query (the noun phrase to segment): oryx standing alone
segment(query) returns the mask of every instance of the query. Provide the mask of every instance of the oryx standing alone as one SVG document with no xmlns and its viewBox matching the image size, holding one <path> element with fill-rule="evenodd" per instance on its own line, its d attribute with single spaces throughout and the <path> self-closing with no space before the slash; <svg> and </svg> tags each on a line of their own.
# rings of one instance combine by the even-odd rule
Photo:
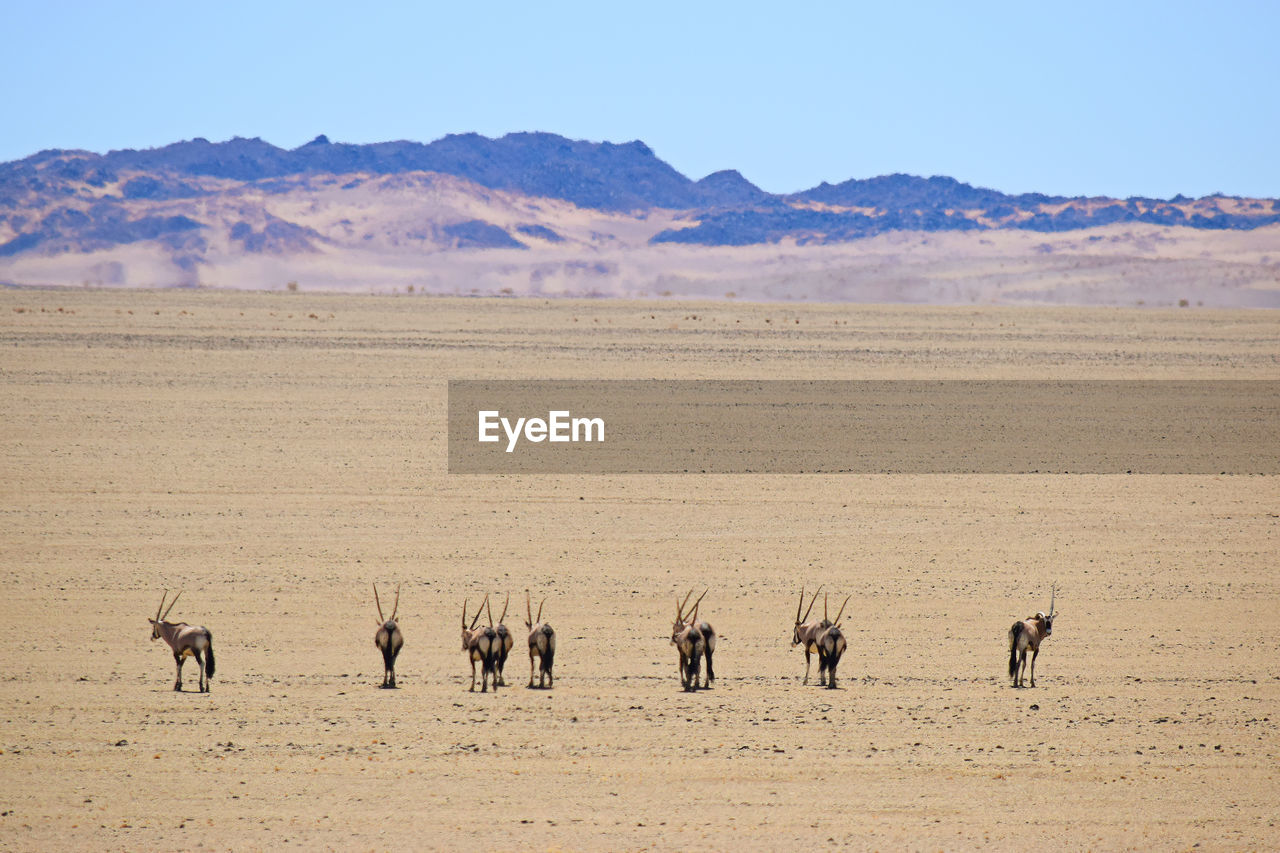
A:
<svg viewBox="0 0 1280 853">
<path fill-rule="evenodd" d="M 496 634 L 497 644 L 495 650 L 495 665 L 494 686 L 506 686 L 504 675 L 505 663 L 514 644 L 514 639 L 504 623 L 509 604 L 509 592 L 504 605 L 503 610 L 494 629 Z M 490 625 L 493 626 L 491 611 L 488 611 Z"/>
<path fill-rule="evenodd" d="M 384 661 L 384 677 L 381 688 L 396 689 L 395 672 L 395 661 L 403 645 L 403 635 L 396 622 L 400 589 L 398 584 L 392 616 L 388 619 L 384 619 L 375 582 L 373 588 L 380 626 L 375 635 L 375 645 L 381 650 Z"/>
<path fill-rule="evenodd" d="M 199 667 L 199 691 L 205 693 L 210 692 L 208 679 L 214 675 L 215 663 L 211 632 L 201 626 L 191 626 L 184 622 L 172 623 L 165 621 L 169 613 L 180 596 L 181 590 L 165 609 L 166 589 L 155 618 L 149 620 L 152 627 L 152 640 L 163 638 L 173 650 L 177 670 L 174 691 L 182 691 L 181 671 L 186 657 L 194 657 Z"/>
<path fill-rule="evenodd" d="M 472 678 L 470 691 L 474 691 L 476 662 L 481 662 L 482 684 L 482 692 L 488 692 L 489 677 L 494 674 L 497 646 L 497 633 L 491 625 L 477 628 L 476 624 L 488 601 L 487 595 L 469 626 L 465 618 L 466 604 L 465 599 L 462 615 L 462 650 L 467 653 L 471 666 Z M 498 686 L 495 677 L 494 686 L 495 693 Z"/>
<path fill-rule="evenodd" d="M 534 689 L 534 659 L 536 655 L 539 660 L 538 688 L 551 688 L 555 685 L 552 671 L 556 646 L 556 637 L 553 628 L 540 620 L 545 598 L 540 604 L 536 619 L 532 613 L 530 595 L 526 590 L 527 618 L 525 623 L 529 631 L 528 641 L 531 671 L 528 687 Z"/>
<path fill-rule="evenodd" d="M 708 589 L 695 602 L 691 613 L 686 613 L 685 608 L 692 593 L 692 588 L 682 603 L 678 603 L 676 620 L 673 624 L 672 643 L 677 646 L 680 658 L 679 665 L 682 684 L 686 690 L 695 690 L 700 687 L 709 687 L 714 678 L 713 659 L 717 638 L 714 628 L 707 621 L 698 619 L 698 608 Z M 705 680 L 699 685 L 701 661 L 704 656 L 706 660 L 707 672 Z"/>
<path fill-rule="evenodd" d="M 1051 599 L 1050 610 L 1047 615 L 1042 611 L 1027 619 L 1014 622 L 1008 633 L 1009 647 L 1010 653 L 1008 671 L 1015 688 L 1024 686 L 1027 664 L 1027 650 L 1031 650 L 1030 675 L 1030 687 L 1035 688 L 1034 672 L 1036 659 L 1041 642 L 1051 635 L 1053 621 L 1055 617 L 1054 601 L 1056 594 L 1056 584 L 1051 589 Z"/>
</svg>

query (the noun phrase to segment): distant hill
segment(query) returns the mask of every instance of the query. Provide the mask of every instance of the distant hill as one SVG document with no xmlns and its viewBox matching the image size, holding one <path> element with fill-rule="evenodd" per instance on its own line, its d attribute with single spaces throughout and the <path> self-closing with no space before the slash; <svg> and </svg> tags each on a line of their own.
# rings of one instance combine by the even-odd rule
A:
<svg viewBox="0 0 1280 853">
<path fill-rule="evenodd" d="M 218 283 L 228 276 L 290 276 L 290 269 L 322 269 L 325 282 L 345 282 L 343 270 L 384 266 L 394 281 L 407 280 L 413 268 L 434 271 L 417 277 L 426 291 L 458 291 L 467 269 L 497 276 L 511 292 L 633 292 L 637 285 L 619 278 L 639 274 L 649 282 L 688 275 L 688 269 L 665 271 L 661 247 L 711 248 L 849 246 L 880 235 L 915 234 L 993 235 L 1003 233 L 1058 235 L 1121 227 L 1243 233 L 1280 224 L 1280 201 L 1216 196 L 1197 199 L 1093 198 L 1004 193 L 941 176 L 888 175 L 826 184 L 786 196 L 767 193 L 730 168 L 693 181 L 670 166 L 642 142 L 593 143 L 546 133 L 517 133 L 493 139 L 474 134 L 449 135 L 433 142 L 334 143 L 323 135 L 290 151 L 259 139 L 189 140 L 151 149 L 110 151 L 48 150 L 0 166 L 0 283 L 83 283 L 126 286 Z M 614 256 L 625 251 L 638 272 L 627 273 Z M 528 286 L 506 285 L 512 276 L 527 276 Z M 1007 245 L 1050 245 L 1016 240 Z"/>
<path fill-rule="evenodd" d="M 48 151 L 0 166 L 0 200 L 24 189 L 39 189 L 47 186 L 41 178 L 60 178 L 102 183 L 123 172 L 180 177 L 212 177 L 247 182 L 305 174 L 395 174 L 419 171 L 455 175 L 485 187 L 566 200 L 582 207 L 610 210 L 627 210 L 657 207 L 685 209 L 736 202 L 742 191 L 735 185 L 722 198 L 716 184 L 698 184 L 674 170 L 640 141 L 621 144 L 575 141 L 549 133 L 517 133 L 493 140 L 476 134 L 450 135 L 428 144 L 404 141 L 358 145 L 331 142 L 323 135 L 293 150 L 281 149 L 257 138 L 214 143 L 200 138 L 145 150 L 120 150 L 101 155 L 80 151 Z"/>
</svg>

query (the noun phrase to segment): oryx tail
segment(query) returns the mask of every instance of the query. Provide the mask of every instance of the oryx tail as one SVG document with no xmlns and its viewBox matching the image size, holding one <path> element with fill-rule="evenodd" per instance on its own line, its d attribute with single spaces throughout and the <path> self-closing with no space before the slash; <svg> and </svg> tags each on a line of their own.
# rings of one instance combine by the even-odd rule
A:
<svg viewBox="0 0 1280 853">
<path fill-rule="evenodd" d="M 214 651 L 212 643 L 212 634 L 208 629 L 204 629 L 204 636 L 207 644 L 205 652 L 205 674 L 206 678 L 211 678 L 215 673 L 215 662 Z"/>
<path fill-rule="evenodd" d="M 1016 674 L 1018 669 L 1018 641 L 1020 636 L 1027 629 L 1022 621 L 1018 621 L 1013 624 L 1008 633 L 1010 654 L 1008 666 L 1009 677 L 1013 678 Z"/>
</svg>

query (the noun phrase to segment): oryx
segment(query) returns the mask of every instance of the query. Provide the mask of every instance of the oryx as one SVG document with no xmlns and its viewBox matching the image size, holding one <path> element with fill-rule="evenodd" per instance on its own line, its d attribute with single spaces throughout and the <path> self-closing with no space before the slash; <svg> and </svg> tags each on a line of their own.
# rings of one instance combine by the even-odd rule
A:
<svg viewBox="0 0 1280 853">
<path fill-rule="evenodd" d="M 824 594 L 824 613 L 822 619 L 809 619 L 817 596 L 822 590 L 821 585 L 811 598 L 809 606 L 802 617 L 804 589 L 802 588 L 796 614 L 791 647 L 803 645 L 806 656 L 806 672 L 802 682 L 807 685 L 810 672 L 812 654 L 816 653 L 819 657 L 819 684 L 834 689 L 836 668 L 847 647 L 847 641 L 838 624 L 851 595 L 846 597 L 835 620 L 828 619 L 828 598 Z"/>
<path fill-rule="evenodd" d="M 1055 615 L 1054 601 L 1056 596 L 1056 584 L 1051 587 L 1051 600 L 1050 609 L 1047 615 L 1042 611 L 1029 618 L 1015 622 L 1008 633 L 1010 655 L 1008 668 L 1009 674 L 1015 688 L 1024 686 L 1027 664 L 1027 650 L 1031 650 L 1030 675 L 1030 687 L 1035 687 L 1034 673 L 1036 660 L 1041 642 L 1051 635 L 1053 622 Z"/>
<path fill-rule="evenodd" d="M 471 664 L 472 678 L 470 691 L 474 691 L 475 673 L 476 662 L 481 662 L 482 678 L 482 692 L 487 692 L 489 679 L 494 673 L 497 645 L 497 634 L 492 626 L 475 627 L 488 601 L 488 595 L 477 611 L 469 626 L 465 616 L 467 608 L 465 599 L 462 616 L 462 650 L 467 653 Z M 494 687 L 495 693 L 498 686 L 495 677 Z"/>
<path fill-rule="evenodd" d="M 514 639 L 504 623 L 509 604 L 509 594 L 508 592 L 502 613 L 499 618 L 496 626 L 493 625 L 492 615 L 488 608 L 486 598 L 486 609 L 490 623 L 494 628 L 497 638 L 497 642 L 495 650 L 495 665 L 494 686 L 505 686 L 504 669 L 507 658 L 514 644 Z"/>
<path fill-rule="evenodd" d="M 714 628 L 707 621 L 698 619 L 698 609 L 708 590 L 703 593 L 695 603 L 691 612 L 686 612 L 685 608 L 692 593 L 692 588 L 682 603 L 678 603 L 676 620 L 673 624 L 672 643 L 677 646 L 680 657 L 679 665 L 682 683 L 686 690 L 696 690 L 699 686 L 701 659 L 705 656 L 708 674 L 700 686 L 708 688 L 714 679 L 713 659 L 717 638 Z"/>
<path fill-rule="evenodd" d="M 208 679 L 214 675 L 215 663 L 211 632 L 201 626 L 191 626 L 184 622 L 172 623 L 165 620 L 181 594 L 181 590 L 165 609 L 166 589 L 155 618 L 149 620 L 152 627 L 152 640 L 163 638 L 173 650 L 177 670 L 174 691 L 182 691 L 181 671 L 186 657 L 194 657 L 199 667 L 199 690 L 206 693 L 210 691 Z"/>
<path fill-rule="evenodd" d="M 403 637 L 396 621 L 400 586 L 397 587 L 392 617 L 384 619 L 375 582 L 373 588 L 380 626 L 375 635 L 375 645 L 381 650 L 384 662 L 384 676 L 381 688 L 396 689 L 395 672 L 395 661 L 403 645 Z"/>
<path fill-rule="evenodd" d="M 828 626 L 818 619 L 808 620 L 817 596 L 823 590 L 821 585 L 815 592 L 805 613 L 801 617 L 801 610 L 804 606 L 804 588 L 802 587 L 795 620 L 795 624 L 791 646 L 803 645 L 806 658 L 806 670 L 802 683 L 807 685 L 811 667 L 811 656 L 818 651 L 817 638 Z"/>
<path fill-rule="evenodd" d="M 694 625 L 685 623 L 677 601 L 677 614 L 672 630 L 671 643 L 677 647 L 679 658 L 678 666 L 682 685 L 686 691 L 696 690 L 699 686 L 700 666 L 705 647 L 705 641 L 701 633 Z"/>
<path fill-rule="evenodd" d="M 555 685 L 552 671 L 556 646 L 555 632 L 549 624 L 541 621 L 541 615 L 545 599 L 540 604 L 536 619 L 532 614 L 530 597 L 527 589 L 526 594 L 527 613 L 526 626 L 529 630 L 528 641 L 531 671 L 528 687 L 534 689 L 534 659 L 536 655 L 539 660 L 539 669 L 538 688 L 550 688 Z"/>
<path fill-rule="evenodd" d="M 846 605 L 851 596 L 847 596 L 834 620 L 827 620 L 827 598 L 824 593 L 824 617 L 822 622 L 826 627 L 817 635 L 816 642 L 820 666 L 820 686 L 824 683 L 823 674 L 826 673 L 825 686 L 833 690 L 836 686 L 836 669 L 841 658 L 847 648 L 847 641 L 838 625 Z"/>
</svg>

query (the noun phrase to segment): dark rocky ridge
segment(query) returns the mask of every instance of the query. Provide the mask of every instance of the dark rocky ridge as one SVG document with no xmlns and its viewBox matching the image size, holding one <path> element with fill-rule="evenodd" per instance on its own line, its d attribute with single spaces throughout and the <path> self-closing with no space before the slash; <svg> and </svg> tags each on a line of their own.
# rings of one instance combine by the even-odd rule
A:
<svg viewBox="0 0 1280 853">
<path fill-rule="evenodd" d="M 694 181 L 679 173 L 641 142 L 593 143 L 546 133 L 517 133 L 494 139 L 474 134 L 451 135 L 427 144 L 405 141 L 361 145 L 330 142 L 324 135 L 289 151 L 258 139 L 237 138 L 217 144 L 200 138 L 151 149 L 100 153 L 55 149 L 0 165 L 0 221 L 16 235 L 0 246 L 0 257 L 28 251 L 87 251 L 140 240 L 162 239 L 181 245 L 193 243 L 204 224 L 191 218 L 127 214 L 122 203 L 194 198 L 206 193 L 196 178 L 219 178 L 271 192 L 287 192 L 291 176 L 433 172 L 461 177 L 485 188 L 567 201 L 580 207 L 613 212 L 642 212 L 656 207 L 684 211 L 690 226 L 661 232 L 652 241 L 712 245 L 742 245 L 792 239 L 800 243 L 849 241 L 891 230 L 943 231 L 1006 228 L 1051 232 L 1128 222 L 1216 229 L 1251 229 L 1280 222 L 1280 203 L 1272 200 L 1154 199 L 1069 198 L 1036 194 L 1011 195 L 938 176 L 927 178 L 898 174 L 822 185 L 788 196 L 768 194 L 731 169 Z M 281 221 L 234 237 L 248 250 L 307 251 L 317 237 Z M 445 232 L 455 248 L 524 248 L 524 244 L 499 227 L 478 220 L 454 224 Z M 96 199 L 85 211 L 83 188 L 111 186 L 126 175 L 117 195 Z M 555 242 L 559 235 L 535 222 L 517 229 L 528 236 Z"/>
</svg>

